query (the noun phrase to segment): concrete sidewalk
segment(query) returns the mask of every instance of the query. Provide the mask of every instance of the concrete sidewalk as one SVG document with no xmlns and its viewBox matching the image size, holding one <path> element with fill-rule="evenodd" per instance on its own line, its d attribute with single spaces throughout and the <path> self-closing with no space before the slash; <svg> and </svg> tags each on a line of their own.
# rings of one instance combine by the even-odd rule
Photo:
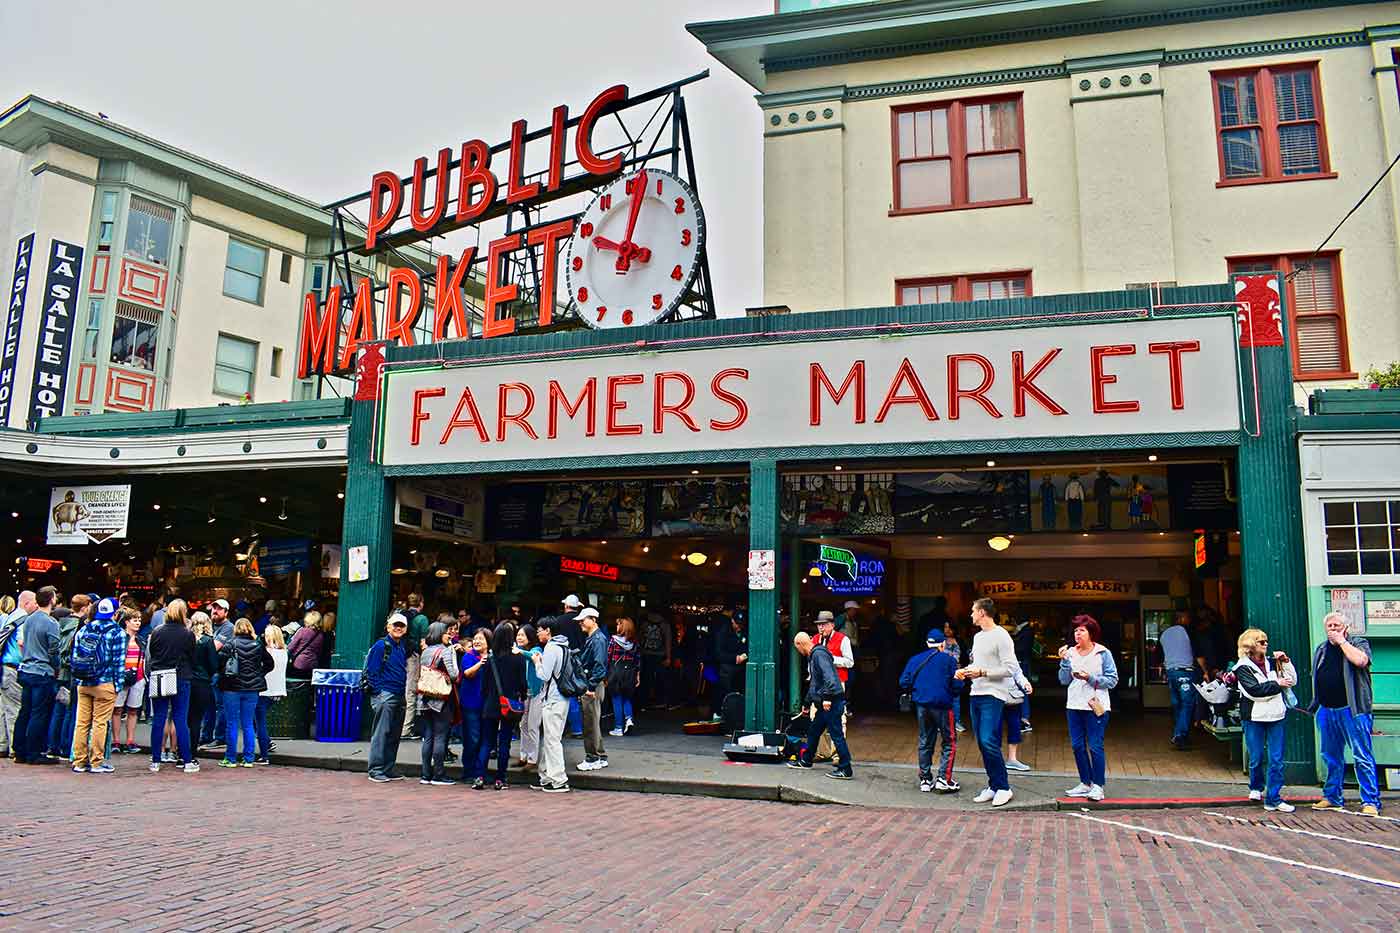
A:
<svg viewBox="0 0 1400 933">
<path fill-rule="evenodd" d="M 963 790 L 955 794 L 924 794 L 917 789 L 917 769 L 904 765 L 855 762 L 855 780 L 840 781 L 827 778 L 828 765 L 801 772 L 781 765 L 734 763 L 722 757 L 719 740 L 710 736 L 692 752 L 629 747 L 629 739 L 608 738 L 609 768 L 580 774 L 573 769 L 583 756 L 579 740 L 565 740 L 565 756 L 571 785 L 576 788 L 826 804 L 967 811 L 989 809 L 971 799 L 986 784 L 980 769 L 956 769 Z M 1062 796 L 1077 780 L 1073 775 L 1039 772 L 1012 773 L 1011 782 L 1016 797 L 1005 809 L 1038 811 L 1072 808 L 1121 809 L 1185 806 L 1259 806 L 1248 801 L 1246 782 L 1214 782 L 1113 778 L 1108 781 L 1109 798 L 1099 804 Z M 366 772 L 368 742 L 333 743 L 280 739 L 271 758 L 275 765 Z M 407 739 L 399 748 L 399 773 L 416 780 L 420 770 L 420 742 Z M 1288 787 L 1283 795 L 1298 804 L 1309 803 L 1318 798 L 1317 787 Z M 511 784 L 536 783 L 537 775 L 511 768 L 507 777 Z M 460 778 L 461 764 L 448 766 L 451 777 Z M 217 759 L 222 752 L 202 752 L 200 758 Z M 1400 795 L 1387 794 L 1385 798 L 1400 800 Z"/>
</svg>

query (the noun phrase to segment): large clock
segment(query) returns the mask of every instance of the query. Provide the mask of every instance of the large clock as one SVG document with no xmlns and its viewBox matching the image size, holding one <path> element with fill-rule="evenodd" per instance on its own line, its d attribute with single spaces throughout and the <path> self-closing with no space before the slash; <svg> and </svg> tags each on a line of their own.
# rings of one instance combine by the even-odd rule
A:
<svg viewBox="0 0 1400 933">
<path fill-rule="evenodd" d="M 680 303 L 698 274 L 705 233 L 703 211 L 694 193 L 684 181 L 667 172 L 647 169 L 619 179 L 597 194 L 578 221 L 566 261 L 567 289 L 581 319 L 595 329 L 626 328 L 646 325 L 667 317 Z"/>
</svg>

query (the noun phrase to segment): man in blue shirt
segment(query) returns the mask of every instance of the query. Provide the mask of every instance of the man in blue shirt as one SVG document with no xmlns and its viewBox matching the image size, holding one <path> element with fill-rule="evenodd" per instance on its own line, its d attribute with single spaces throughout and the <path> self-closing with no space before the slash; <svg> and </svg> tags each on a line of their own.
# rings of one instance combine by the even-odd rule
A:
<svg viewBox="0 0 1400 933">
<path fill-rule="evenodd" d="M 15 728 L 15 760 L 21 763 L 41 765 L 54 764 L 58 759 L 47 756 L 49 724 L 56 695 L 57 675 L 60 663 L 60 629 L 49 611 L 57 600 L 55 587 L 45 586 L 36 593 L 37 608 L 24 621 L 24 643 L 18 677 L 22 688 L 21 705 Z"/>
<path fill-rule="evenodd" d="M 366 657 L 365 674 L 370 690 L 370 702 L 373 718 L 368 765 L 368 777 L 371 782 L 380 783 L 404 780 L 395 770 L 406 706 L 405 695 L 407 680 L 407 652 L 404 639 L 409 623 L 403 614 L 394 611 L 386 621 L 386 636 L 374 643 Z"/>
<path fill-rule="evenodd" d="M 1175 614 L 1174 623 L 1160 634 L 1159 644 L 1163 652 L 1165 674 L 1170 693 L 1173 724 L 1172 746 L 1179 751 L 1190 749 L 1190 732 L 1196 706 L 1196 692 L 1193 685 L 1201 682 L 1198 664 L 1200 659 L 1200 669 L 1204 671 L 1204 663 L 1195 647 L 1189 628 L 1190 614 L 1182 609 Z"/>
<path fill-rule="evenodd" d="M 17 747 L 20 743 L 14 740 L 16 723 L 22 700 L 22 688 L 18 678 L 18 670 L 22 661 L 23 625 L 25 618 L 37 608 L 34 591 L 26 590 L 19 593 L 17 607 L 5 618 L 0 620 L 0 635 L 4 635 L 3 648 L 0 652 L 0 670 L 3 674 L 3 683 L 0 687 L 0 758 L 9 757 L 12 747 Z"/>
</svg>

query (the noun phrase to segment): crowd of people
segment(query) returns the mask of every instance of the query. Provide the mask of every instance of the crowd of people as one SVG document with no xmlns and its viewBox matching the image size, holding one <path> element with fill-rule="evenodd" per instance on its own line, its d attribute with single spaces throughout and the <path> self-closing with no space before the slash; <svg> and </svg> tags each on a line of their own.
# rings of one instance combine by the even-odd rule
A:
<svg viewBox="0 0 1400 933">
<path fill-rule="evenodd" d="M 149 716 L 149 771 L 158 773 L 165 764 L 191 774 L 200 771 L 195 749 L 223 750 L 222 768 L 268 765 L 273 748 L 266 725 L 268 708 L 287 695 L 288 649 L 283 621 L 296 633 L 315 631 L 323 648 L 335 620 L 309 608 L 295 620 L 277 614 L 278 603 L 270 600 L 256 622 L 241 613 L 250 607 L 218 598 L 194 612 L 183 598 L 159 597 L 143 609 L 132 598 L 77 594 L 66 600 L 52 585 L 0 599 L 0 659 L 4 676 L 0 697 L 0 755 L 31 766 L 69 763 L 74 773 L 112 773 L 112 755 L 143 753 L 135 738 L 139 718 Z M 314 666 L 323 666 L 326 658 L 318 656 Z"/>
</svg>

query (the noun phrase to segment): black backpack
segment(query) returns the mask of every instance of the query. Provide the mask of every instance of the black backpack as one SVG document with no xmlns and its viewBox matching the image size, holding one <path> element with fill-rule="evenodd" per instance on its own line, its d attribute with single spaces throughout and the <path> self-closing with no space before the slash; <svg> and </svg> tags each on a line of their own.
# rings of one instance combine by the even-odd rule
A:
<svg viewBox="0 0 1400 933">
<path fill-rule="evenodd" d="M 564 650 L 560 670 L 556 678 L 556 686 L 561 695 L 568 698 L 576 698 L 584 695 L 588 690 L 588 685 L 581 673 L 575 650 Z"/>
</svg>

